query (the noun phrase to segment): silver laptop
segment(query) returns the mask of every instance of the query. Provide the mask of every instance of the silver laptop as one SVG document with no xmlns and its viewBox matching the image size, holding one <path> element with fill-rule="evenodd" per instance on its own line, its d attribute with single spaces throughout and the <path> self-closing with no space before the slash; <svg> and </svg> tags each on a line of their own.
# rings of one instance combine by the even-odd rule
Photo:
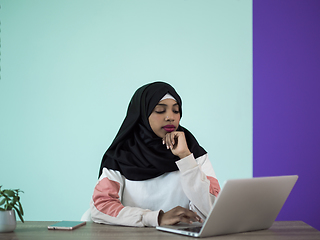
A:
<svg viewBox="0 0 320 240">
<path fill-rule="evenodd" d="M 203 225 L 196 223 L 190 225 L 184 224 L 179 224 L 172 226 L 160 226 L 156 228 L 159 230 L 195 237 L 206 237 L 251 231 L 267 229 L 272 225 L 289 195 L 298 178 L 297 174 L 290 176 L 265 177 L 245 179 L 236 179 L 226 181 Z"/>
</svg>

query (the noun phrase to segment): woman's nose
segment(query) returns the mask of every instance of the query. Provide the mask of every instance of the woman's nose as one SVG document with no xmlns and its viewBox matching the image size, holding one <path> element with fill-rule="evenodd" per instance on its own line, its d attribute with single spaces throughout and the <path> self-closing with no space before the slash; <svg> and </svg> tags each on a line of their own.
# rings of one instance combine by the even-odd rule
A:
<svg viewBox="0 0 320 240">
<path fill-rule="evenodd" d="M 173 121 L 174 120 L 173 115 L 174 114 L 168 114 L 165 119 L 167 121 Z"/>
</svg>

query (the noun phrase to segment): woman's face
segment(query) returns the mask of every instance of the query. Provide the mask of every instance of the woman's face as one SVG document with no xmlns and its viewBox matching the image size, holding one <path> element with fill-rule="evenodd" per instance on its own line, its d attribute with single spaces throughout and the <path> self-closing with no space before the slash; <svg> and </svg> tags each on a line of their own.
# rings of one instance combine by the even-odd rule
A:
<svg viewBox="0 0 320 240">
<path fill-rule="evenodd" d="M 179 106 L 175 100 L 171 99 L 166 99 L 164 100 L 163 100 L 158 103 L 149 117 L 149 123 L 154 133 L 161 138 L 165 138 L 163 137 L 169 132 L 176 131 L 179 125 L 180 117 L 180 113 Z"/>
</svg>

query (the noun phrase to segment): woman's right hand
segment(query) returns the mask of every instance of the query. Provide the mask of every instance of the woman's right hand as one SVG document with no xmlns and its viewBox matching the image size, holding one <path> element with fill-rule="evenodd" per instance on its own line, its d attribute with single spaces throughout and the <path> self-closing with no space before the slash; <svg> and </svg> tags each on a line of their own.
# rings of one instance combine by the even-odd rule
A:
<svg viewBox="0 0 320 240">
<path fill-rule="evenodd" d="M 172 209 L 167 212 L 160 211 L 160 213 L 158 219 L 159 226 L 168 225 L 172 225 L 182 222 L 190 224 L 197 221 L 199 222 L 203 222 L 203 220 L 194 212 L 188 209 L 178 206 Z"/>
</svg>

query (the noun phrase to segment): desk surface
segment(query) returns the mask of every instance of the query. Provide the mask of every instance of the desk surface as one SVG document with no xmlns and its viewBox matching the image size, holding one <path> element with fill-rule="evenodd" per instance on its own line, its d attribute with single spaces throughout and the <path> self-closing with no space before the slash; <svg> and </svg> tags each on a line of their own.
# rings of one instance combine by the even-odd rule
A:
<svg viewBox="0 0 320 240">
<path fill-rule="evenodd" d="M 159 231 L 154 228 L 144 227 L 146 228 L 140 228 L 104 225 L 88 222 L 86 225 L 72 231 L 52 230 L 47 230 L 47 226 L 56 222 L 32 221 L 28 221 L 24 223 L 18 222 L 16 230 L 11 233 L 0 233 L 0 240 L 13 240 L 17 239 L 22 240 L 37 240 L 50 239 L 54 240 L 83 239 L 98 240 L 102 239 L 115 240 L 125 239 L 130 240 L 137 240 L 146 239 L 150 240 L 155 239 L 176 240 L 197 239 L 189 237 Z M 288 240 L 313 240 L 317 239 L 320 240 L 320 232 L 303 222 L 299 221 L 279 221 L 274 223 L 270 229 L 266 230 L 227 235 L 205 238 L 204 239 L 226 240 L 230 239 L 235 240 L 255 240 L 260 239 L 267 240 L 271 239 Z"/>
</svg>

